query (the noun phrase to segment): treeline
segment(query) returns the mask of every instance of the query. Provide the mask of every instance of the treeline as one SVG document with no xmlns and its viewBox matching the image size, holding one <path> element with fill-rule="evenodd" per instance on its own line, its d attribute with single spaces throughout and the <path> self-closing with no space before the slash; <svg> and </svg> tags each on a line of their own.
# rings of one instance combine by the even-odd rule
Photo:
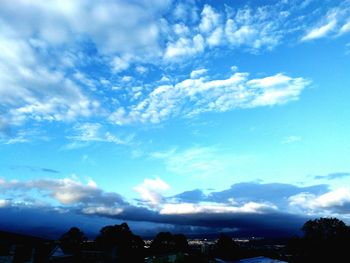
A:
<svg viewBox="0 0 350 263">
<path fill-rule="evenodd" d="M 83 232 L 77 227 L 73 227 L 59 238 L 60 246 L 65 254 L 70 255 L 72 262 L 81 262 L 84 256 L 83 251 L 94 252 L 102 252 L 98 254 L 99 260 L 103 260 L 103 262 L 144 262 L 144 242 L 142 238 L 132 233 L 132 232 L 126 222 L 119 225 L 112 225 L 106 226 L 101 229 L 99 234 L 93 242 L 87 242 L 87 238 Z M 84 260 L 89 261 L 89 257 Z M 90 260 L 94 259 L 91 255 Z"/>
<path fill-rule="evenodd" d="M 218 256 L 222 258 L 237 258 L 240 254 L 238 245 L 229 236 L 221 235 L 214 246 L 203 252 L 201 245 L 196 251 L 190 248 L 186 235 L 180 234 L 173 234 L 169 232 L 161 232 L 156 235 L 147 249 L 145 247 L 145 243 L 142 238 L 132 233 L 126 222 L 119 225 L 106 226 L 101 229 L 99 234 L 93 241 L 89 241 L 83 232 L 78 227 L 73 227 L 59 238 L 59 243 L 62 250 L 67 256 L 70 256 L 70 262 L 95 262 L 98 258 L 99 262 L 145 262 L 146 257 L 155 258 L 155 262 L 167 262 L 165 255 L 177 255 L 177 263 L 194 262 L 202 263 L 213 262 L 208 259 Z M 94 251 L 95 257 L 91 256 Z"/>
<path fill-rule="evenodd" d="M 175 262 L 214 262 L 209 259 L 218 258 L 226 260 L 234 260 L 256 256 L 266 256 L 285 260 L 292 263 L 296 262 L 300 263 L 307 262 L 350 262 L 349 250 L 350 246 L 350 228 L 341 220 L 334 218 L 318 218 L 320 219 L 310 220 L 305 223 L 302 228 L 303 235 L 290 238 L 282 253 L 280 251 L 276 252 L 273 248 L 267 249 L 261 249 L 254 247 L 253 242 L 251 246 L 240 246 L 230 237 L 226 235 L 220 235 L 217 241 L 210 247 L 203 245 L 199 250 L 195 250 L 189 246 L 186 236 L 182 234 L 172 234 L 168 232 L 160 232 L 153 240 L 147 249 L 145 249 L 145 243 L 141 237 L 132 233 L 127 223 L 103 227 L 94 241 L 88 241 L 83 232 L 79 228 L 74 227 L 60 237 L 59 243 L 64 253 L 71 256 L 71 262 L 95 262 L 93 257 L 83 258 L 87 252 L 98 254 L 99 262 L 145 262 L 145 257 L 161 257 L 162 255 L 177 254 L 182 256 Z"/>
</svg>

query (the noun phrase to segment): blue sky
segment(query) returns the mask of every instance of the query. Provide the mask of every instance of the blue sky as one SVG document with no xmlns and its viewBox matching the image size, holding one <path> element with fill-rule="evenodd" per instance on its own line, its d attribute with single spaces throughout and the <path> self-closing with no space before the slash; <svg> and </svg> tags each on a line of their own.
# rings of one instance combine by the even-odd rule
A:
<svg viewBox="0 0 350 263">
<path fill-rule="evenodd" d="M 349 120 L 350 76 L 350 1 L 285 0 L 277 1 L 144 1 L 140 0 L 126 1 L 12 1 L 2 0 L 0 15 L 0 213 L 6 214 L 0 223 L 6 229 L 14 214 L 49 213 L 45 225 L 66 214 L 84 218 L 96 227 L 112 220 L 129 220 L 140 228 L 182 227 L 184 231 L 205 231 L 225 229 L 236 231 L 248 229 L 241 221 L 256 222 L 260 216 L 277 215 L 279 219 L 301 222 L 307 217 L 336 216 L 350 223 L 350 163 Z M 188 215 L 188 222 L 178 221 L 180 215 Z M 207 216 L 208 223 L 201 224 L 200 216 Z M 227 218 L 227 224 L 214 225 L 223 218 Z M 260 195 L 265 191 L 272 191 L 271 195 Z M 261 221 L 260 229 L 269 227 Z M 60 216 L 50 218 L 51 212 Z"/>
</svg>

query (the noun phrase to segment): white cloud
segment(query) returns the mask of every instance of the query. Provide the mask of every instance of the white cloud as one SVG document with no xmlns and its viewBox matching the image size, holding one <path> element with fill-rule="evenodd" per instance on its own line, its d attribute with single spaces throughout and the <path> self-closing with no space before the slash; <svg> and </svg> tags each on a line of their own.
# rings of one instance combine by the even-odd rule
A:
<svg viewBox="0 0 350 263">
<path fill-rule="evenodd" d="M 86 76 L 81 72 L 77 72 L 73 75 L 75 79 L 76 79 L 83 84 L 87 86 L 89 86 L 89 87 L 94 89 L 95 87 L 94 80 L 91 79 Z"/>
<path fill-rule="evenodd" d="M 231 158 L 228 158 L 219 153 L 217 149 L 209 147 L 194 147 L 183 151 L 179 151 L 174 149 L 164 152 L 155 152 L 151 153 L 151 157 L 164 160 L 168 170 L 177 174 L 184 175 L 196 175 L 201 177 L 205 177 L 209 175 L 218 174 L 228 166 L 229 160 Z"/>
<path fill-rule="evenodd" d="M 136 69 L 137 72 L 141 74 L 144 74 L 148 72 L 148 68 L 143 66 L 137 66 Z"/>
<path fill-rule="evenodd" d="M 39 129 L 32 128 L 30 129 L 20 129 L 15 131 L 10 134 L 2 134 L 0 128 L 0 143 L 9 144 L 26 143 L 30 142 L 35 139 L 35 140 L 48 141 L 50 140 L 50 138 L 39 130 Z"/>
<path fill-rule="evenodd" d="M 302 137 L 293 135 L 289 136 L 288 136 L 281 142 L 284 144 L 288 144 L 297 142 L 302 140 Z"/>
<path fill-rule="evenodd" d="M 203 37 L 199 34 L 198 34 L 191 38 L 182 38 L 184 37 L 179 38 L 176 42 L 169 42 L 165 51 L 164 58 L 165 60 L 169 60 L 178 59 L 182 57 L 192 56 L 202 52 L 204 51 L 205 46 Z"/>
<path fill-rule="evenodd" d="M 307 33 L 302 39 L 302 41 L 306 41 L 320 38 L 324 37 L 330 32 L 334 29 L 337 23 L 335 19 L 332 20 L 321 26 L 316 28 L 314 28 Z"/>
<path fill-rule="evenodd" d="M 154 159 L 158 159 L 163 161 L 167 170 L 170 172 L 181 176 L 192 177 L 200 180 L 205 179 L 214 179 L 219 174 L 224 175 L 230 173 L 227 171 L 234 171 L 233 167 L 248 163 L 252 160 L 252 156 L 246 155 L 237 155 L 232 153 L 228 153 L 214 146 L 209 147 L 205 147 L 195 146 L 197 147 L 192 147 L 182 150 L 174 148 L 161 152 L 154 152 L 150 153 L 150 157 Z"/>
<path fill-rule="evenodd" d="M 1 199 L 0 200 L 0 208 L 7 207 L 10 203 L 10 201 L 9 200 Z"/>
<path fill-rule="evenodd" d="M 122 90 L 122 88 L 118 86 L 113 86 L 112 85 L 111 90 L 116 91 Z"/>
<path fill-rule="evenodd" d="M 349 22 L 350 8 L 349 1 L 344 1 L 337 6 L 329 9 L 326 15 L 325 15 L 315 23 L 317 24 L 312 26 L 308 28 L 306 33 L 301 39 L 301 41 L 308 41 L 326 37 L 338 37 L 347 33 L 350 31 L 350 20 Z"/>
<path fill-rule="evenodd" d="M 112 68 L 114 72 L 118 72 L 123 71 L 129 68 L 130 65 L 129 60 L 128 58 L 121 58 L 117 56 L 115 57 L 114 57 L 111 63 Z"/>
<path fill-rule="evenodd" d="M 175 4 L 173 15 L 175 19 L 180 21 L 183 22 L 197 22 L 198 18 L 199 18 L 197 9 L 196 2 L 192 0 L 186 0 L 188 1 L 183 1 L 181 2 L 177 1 L 176 6 Z"/>
<path fill-rule="evenodd" d="M 148 203 L 151 207 L 158 207 L 163 200 L 163 196 L 160 194 L 170 188 L 168 184 L 158 177 L 155 179 L 147 179 L 149 178 L 144 179 L 143 183 L 135 187 L 134 188 L 135 191 L 139 193 L 142 199 L 143 200 Z"/>
<path fill-rule="evenodd" d="M 273 76 L 268 77 L 259 79 L 255 79 L 248 81 L 248 86 L 249 84 L 252 89 L 256 88 L 261 90 L 250 103 L 250 107 L 264 106 L 273 105 L 283 104 L 289 101 L 298 99 L 301 92 L 310 82 L 302 78 L 292 78 L 281 73 Z"/>
<path fill-rule="evenodd" d="M 97 207 L 102 206 L 119 207 L 126 204 L 121 196 L 112 192 L 105 192 L 97 187 L 96 183 L 90 179 L 85 184 L 73 177 L 72 178 L 54 179 L 40 179 L 28 181 L 0 181 L 0 187 L 2 191 L 2 195 L 10 194 L 20 190 L 21 196 L 16 196 L 16 201 L 19 203 L 31 198 L 33 194 L 36 190 L 35 199 L 43 201 L 41 202 L 49 203 L 53 201 L 56 201 L 63 205 L 83 205 L 83 207 Z"/>
<path fill-rule="evenodd" d="M 350 20 L 346 22 L 340 29 L 339 34 L 341 34 L 341 35 L 346 33 L 350 31 Z"/>
<path fill-rule="evenodd" d="M 101 124 L 97 123 L 85 123 L 77 125 L 74 128 L 75 135 L 70 136 L 67 138 L 74 140 L 74 141 L 87 142 L 107 142 L 119 144 L 125 144 L 129 142 L 129 140 L 123 140 L 114 135 L 108 131 L 101 131 L 103 130 L 103 126 Z"/>
<path fill-rule="evenodd" d="M 188 36 L 190 33 L 190 29 L 185 25 L 181 23 L 182 24 L 175 24 L 173 27 L 173 29 L 176 35 L 184 37 Z"/>
<path fill-rule="evenodd" d="M 156 52 L 158 48 L 157 38 L 159 30 L 156 21 L 160 18 L 162 13 L 169 7 L 170 1 L 151 0 L 146 2 L 142 1 L 135 2 L 125 1 L 99 1 L 87 2 L 82 0 L 72 1 L 60 1 L 56 0 L 48 2 L 46 1 L 20 1 L 14 6 L 12 1 L 6 0 L 2 2 L 2 11 L 0 12 L 6 20 L 7 24 L 17 28 L 21 34 L 32 35 L 37 34 L 40 38 L 53 44 L 59 44 L 71 41 L 72 34 L 83 35 L 87 35 L 96 45 L 102 53 L 116 53 L 120 52 L 131 53 L 137 53 L 139 50 L 151 52 Z"/>
<path fill-rule="evenodd" d="M 189 214 L 208 213 L 212 214 L 229 213 L 249 213 L 262 214 L 266 212 L 271 212 L 271 210 L 277 210 L 277 207 L 273 205 L 261 203 L 252 202 L 248 202 L 240 206 L 235 206 L 227 205 L 216 203 L 201 203 L 197 204 L 189 203 L 179 203 L 171 204 L 171 203 L 163 205 L 160 211 L 160 214 L 166 214 L 170 215 L 175 214 Z"/>
<path fill-rule="evenodd" d="M 74 81 L 66 76 L 62 71 L 49 69 L 45 63 L 37 55 L 33 48 L 25 41 L 17 39 L 13 39 L 0 35 L 0 47 L 1 51 L 0 56 L 0 104 L 8 109 L 7 113 L 5 116 L 7 122 L 13 124 L 21 124 L 28 119 L 39 121 L 45 120 L 52 121 L 73 120 L 80 116 L 89 116 L 95 112 L 99 106 L 98 102 L 88 97 Z"/>
<path fill-rule="evenodd" d="M 223 34 L 224 32 L 222 28 L 221 27 L 216 29 L 210 34 L 212 35 L 208 36 L 207 41 L 210 47 L 211 46 L 216 46 L 220 44 L 221 44 L 222 38 L 223 38 Z"/>
<path fill-rule="evenodd" d="M 192 80 L 179 81 L 177 75 L 170 79 L 178 81 L 173 85 L 159 86 L 147 94 L 155 84 L 150 84 L 147 89 L 129 94 L 123 94 L 124 83 L 114 83 L 109 85 L 113 78 L 120 80 L 121 72 L 132 69 L 141 74 L 146 73 L 149 66 L 161 71 L 174 62 L 180 62 L 207 51 L 211 52 L 218 46 L 252 52 L 276 47 L 289 32 L 297 32 L 296 21 L 305 21 L 297 13 L 294 21 L 288 21 L 294 16 L 288 14 L 295 11 L 290 5 L 265 6 L 236 8 L 215 9 L 206 3 L 201 11 L 194 1 L 183 3 L 156 0 L 144 1 L 96 1 L 88 2 L 81 0 L 72 1 L 64 0 L 43 1 L 37 0 L 18 1 L 15 6 L 11 0 L 4 0 L 1 5 L 0 14 L 1 21 L 0 44 L 0 106 L 5 109 L 0 122 L 0 130 L 12 125 L 21 125 L 27 121 L 72 121 L 97 115 L 104 117 L 110 113 L 109 105 L 118 105 L 110 116 L 110 120 L 118 124 L 139 122 L 144 123 L 158 123 L 170 117 L 182 115 L 187 117 L 208 111 L 225 111 L 237 108 L 245 108 L 281 104 L 298 98 L 301 91 L 307 84 L 306 80 L 301 78 L 293 78 L 280 74 L 263 79 L 250 79 L 246 73 L 233 75 L 229 78 L 211 79 L 204 73 L 191 75 Z M 304 38 L 313 38 L 325 35 L 349 33 L 348 6 L 344 4 L 329 10 L 324 17 L 313 26 Z M 99 140 L 118 140 L 110 134 L 102 134 Z M 101 68 L 101 72 L 88 72 L 84 69 Z M 105 85 L 110 90 L 119 90 L 109 97 Z M 18 137 L 11 142 L 25 142 L 26 138 Z M 274 80 L 282 82 L 268 85 L 263 83 Z M 164 76 L 162 81 L 169 82 L 169 77 Z M 108 73 L 113 73 L 111 79 Z"/>
<path fill-rule="evenodd" d="M 220 16 L 211 6 L 207 5 L 205 5 L 202 11 L 201 16 L 202 16 L 201 21 L 199 25 L 199 30 L 203 33 L 208 33 L 212 31 L 219 25 L 220 21 Z"/>
<path fill-rule="evenodd" d="M 237 72 L 225 79 L 217 79 L 211 80 L 205 76 L 193 79 L 186 79 L 173 85 L 165 85 L 159 86 L 149 93 L 147 97 L 136 104 L 128 107 L 120 107 L 110 116 L 110 120 L 120 125 L 135 122 L 150 123 L 158 123 L 172 116 L 183 116 L 190 117 L 205 112 L 222 112 L 231 110 L 237 108 L 251 108 L 265 106 L 270 106 L 283 104 L 298 99 L 303 89 L 309 85 L 309 81 L 302 78 L 296 78 L 290 77 L 281 73 L 264 78 L 249 79 L 248 73 Z M 197 74 L 194 73 L 192 77 Z"/>
<path fill-rule="evenodd" d="M 133 77 L 131 76 L 123 76 L 121 80 L 121 81 L 125 82 L 129 82 L 133 80 Z"/>
<path fill-rule="evenodd" d="M 283 23 L 286 19 L 286 16 L 276 8 L 267 6 L 256 9 L 247 8 L 240 9 L 233 15 L 226 20 L 225 25 L 225 35 L 229 43 L 234 47 L 244 47 L 254 51 L 264 48 L 271 49 L 279 44 L 283 35 L 281 28 L 283 27 Z"/>
<path fill-rule="evenodd" d="M 313 194 L 307 193 L 303 193 L 293 196 L 289 197 L 290 205 L 298 207 L 305 209 L 314 213 L 321 213 L 326 211 L 330 212 L 331 211 L 336 212 L 340 214 L 350 214 L 350 190 L 344 186 L 340 188 L 336 189 L 326 193 L 318 196 Z"/>
<path fill-rule="evenodd" d="M 96 207 L 86 207 L 82 209 L 82 213 L 87 214 L 101 214 L 109 216 L 115 216 L 120 214 L 124 211 L 122 208 L 116 207 L 112 207 L 98 206 Z"/>
<path fill-rule="evenodd" d="M 197 78 L 202 75 L 206 73 L 207 73 L 207 69 L 202 68 L 202 69 L 193 70 L 190 75 L 191 78 L 193 79 Z"/>
</svg>

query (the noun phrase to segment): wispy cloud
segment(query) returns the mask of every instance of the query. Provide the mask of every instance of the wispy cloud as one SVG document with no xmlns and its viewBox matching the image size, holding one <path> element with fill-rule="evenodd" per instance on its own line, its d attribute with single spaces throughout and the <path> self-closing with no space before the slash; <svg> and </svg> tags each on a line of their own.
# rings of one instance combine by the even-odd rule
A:
<svg viewBox="0 0 350 263">
<path fill-rule="evenodd" d="M 338 37 L 347 33 L 350 31 L 350 23 L 348 18 L 350 13 L 350 6 L 349 1 L 343 1 L 340 5 L 332 8 L 318 21 L 316 25 L 309 27 L 305 35 L 301 39 L 301 41 L 308 41 L 326 37 Z"/>
<path fill-rule="evenodd" d="M 249 73 L 243 73 L 235 72 L 233 75 L 225 79 L 209 79 L 209 77 L 202 76 L 197 78 L 186 79 L 173 85 L 165 85 L 159 86 L 149 93 L 147 97 L 139 102 L 126 108 L 122 107 L 118 108 L 114 113 L 110 115 L 110 120 L 120 125 L 136 122 L 147 123 L 158 123 L 168 118 L 180 115 L 190 117 L 205 112 L 223 112 L 239 108 L 250 108 L 279 105 L 298 99 L 302 91 L 309 85 L 309 81 L 301 77 L 293 78 L 281 73 L 263 78 L 249 78 Z"/>
<path fill-rule="evenodd" d="M 37 128 L 27 128 L 25 129 L 18 129 L 10 130 L 10 129 L 3 133 L 2 134 L 0 130 L 0 143 L 6 144 L 11 145 L 9 144 L 14 144 L 29 143 L 35 140 L 45 141 L 49 141 L 50 137 L 46 135 L 43 131 Z"/>
<path fill-rule="evenodd" d="M 301 141 L 302 139 L 302 137 L 301 136 L 291 135 L 286 137 L 282 140 L 283 145 L 284 144 L 289 144 Z"/>
<path fill-rule="evenodd" d="M 73 128 L 73 135 L 66 137 L 72 141 L 72 142 L 62 148 L 65 149 L 75 149 L 87 146 L 91 143 L 96 142 L 113 143 L 122 145 L 129 144 L 132 140 L 134 136 L 131 134 L 126 137 L 122 139 L 108 131 L 106 129 L 102 124 L 98 123 L 84 123 L 78 124 Z"/>
<path fill-rule="evenodd" d="M 319 179 L 323 179 L 332 180 L 339 179 L 343 178 L 348 177 L 350 176 L 350 173 L 348 172 L 335 172 L 337 173 L 332 173 L 325 175 L 320 175 L 314 176 L 314 179 L 319 180 Z"/>
<path fill-rule="evenodd" d="M 223 155 L 214 147 L 193 147 L 182 151 L 174 149 L 164 152 L 155 152 L 151 153 L 151 157 L 159 159 L 164 160 L 165 163 L 168 170 L 174 173 L 181 175 L 189 175 L 201 177 L 206 177 L 212 175 L 217 174 L 228 168 L 229 162 L 229 157 Z"/>
<path fill-rule="evenodd" d="M 55 169 L 47 168 L 43 167 L 39 167 L 28 165 L 15 165 L 10 167 L 12 168 L 10 169 L 24 169 L 33 172 L 42 172 L 56 174 L 60 173 L 61 172 Z"/>
<path fill-rule="evenodd" d="M 320 38 L 324 37 L 334 29 L 336 25 L 336 20 L 334 19 L 330 21 L 329 21 L 325 24 L 319 27 L 314 28 L 307 33 L 302 39 L 302 41 L 306 41 Z"/>
</svg>

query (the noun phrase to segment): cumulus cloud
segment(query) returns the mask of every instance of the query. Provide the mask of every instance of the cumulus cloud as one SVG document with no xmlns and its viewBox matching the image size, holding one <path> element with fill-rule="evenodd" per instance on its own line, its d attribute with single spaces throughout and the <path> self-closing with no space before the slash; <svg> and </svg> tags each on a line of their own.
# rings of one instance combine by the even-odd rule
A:
<svg viewBox="0 0 350 263">
<path fill-rule="evenodd" d="M 13 124 L 20 124 L 28 119 L 32 119 L 36 121 L 52 121 L 73 120 L 80 116 L 90 116 L 99 106 L 98 102 L 89 98 L 74 81 L 66 76 L 63 71 L 49 69 L 37 55 L 33 48 L 26 41 L 8 38 L 0 35 L 0 46 L 2 51 L 0 55 L 0 68 L 2 69 L 0 75 L 0 101 L 1 107 L 6 109 L 5 114 L 5 122 Z"/>
<path fill-rule="evenodd" d="M 150 51 L 157 49 L 158 28 L 156 21 L 165 8 L 169 7 L 170 1 L 161 1 L 155 0 L 147 3 L 142 1 L 135 2 L 125 1 L 96 1 L 89 3 L 79 0 L 74 2 L 68 1 L 21 1 L 14 6 L 11 1 L 3 1 L 1 13 L 8 23 L 19 29 L 20 33 L 31 36 L 34 32 L 42 39 L 53 44 L 58 44 L 70 41 L 72 33 L 86 35 L 93 40 L 96 45 L 102 52 L 113 53 L 122 51 L 129 52 L 141 49 Z M 131 19 L 123 19 L 126 17 Z M 16 14 L 15 16 L 9 14 Z"/>
<path fill-rule="evenodd" d="M 170 187 L 168 184 L 158 177 L 154 179 L 150 179 L 146 178 L 143 182 L 143 183 L 135 187 L 134 188 L 135 191 L 139 193 L 143 201 L 144 201 L 149 205 L 152 207 L 157 207 L 163 201 L 163 197 L 160 193 L 169 189 Z"/>
<path fill-rule="evenodd" d="M 197 74 L 197 78 L 186 79 L 173 85 L 164 85 L 156 87 L 146 98 L 134 105 L 130 105 L 128 108 L 120 107 L 110 116 L 110 120 L 118 124 L 125 124 L 135 122 L 148 123 L 146 122 L 156 123 L 174 116 L 180 115 L 189 117 L 195 115 L 205 112 L 223 112 L 238 108 L 251 108 L 284 104 L 290 101 L 297 100 L 302 91 L 309 85 L 309 81 L 300 77 L 294 78 L 281 73 L 271 76 L 263 78 L 254 78 L 250 79 L 248 73 L 236 72 L 228 78 L 222 79 L 209 79 Z"/>
<path fill-rule="evenodd" d="M 192 37 L 194 38 L 182 38 L 184 37 L 179 38 L 176 42 L 169 42 L 166 49 L 164 56 L 164 60 L 168 60 L 179 59 L 177 58 L 192 56 L 198 53 L 200 53 L 204 51 L 204 41 L 203 37 L 199 34 L 196 35 Z"/>
<path fill-rule="evenodd" d="M 266 7 L 258 10 L 253 10 L 249 8 L 239 10 L 235 15 L 230 18 L 228 18 L 225 24 L 225 35 L 230 44 L 234 47 L 245 47 L 253 51 L 258 50 L 263 47 L 270 49 L 278 45 L 281 40 L 282 36 L 280 29 L 281 25 L 280 22 L 286 18 L 281 12 L 273 12 Z M 271 19 L 272 15 L 277 17 Z"/>
<path fill-rule="evenodd" d="M 199 30 L 204 33 L 207 33 L 212 31 L 219 25 L 220 21 L 220 15 L 209 5 L 204 5 L 203 9 L 201 13 L 201 20 L 199 26 Z"/>
<path fill-rule="evenodd" d="M 207 73 L 207 69 L 203 68 L 201 69 L 194 70 L 190 73 L 190 77 L 194 79 L 195 79 L 201 76 L 202 75 L 206 74 Z"/>
<path fill-rule="evenodd" d="M 289 198 L 290 206 L 298 207 L 305 210 L 310 213 L 319 214 L 326 213 L 330 214 L 335 213 L 342 215 L 348 215 L 350 212 L 350 191 L 347 187 L 342 187 L 330 191 L 321 195 L 317 195 L 306 192 L 298 194 Z"/>
<path fill-rule="evenodd" d="M 97 187 L 96 183 L 90 179 L 85 184 L 78 180 L 73 178 L 64 178 L 62 179 L 40 179 L 28 181 L 15 181 L 17 180 L 9 181 L 0 181 L 0 187 L 5 194 L 15 193 L 16 191 L 21 193 L 16 201 L 20 203 L 26 203 L 26 201 L 31 195 L 32 191 L 37 191 L 39 195 L 37 199 L 45 201 L 49 196 L 52 201 L 56 201 L 60 204 L 65 205 L 84 205 L 84 207 L 91 206 L 119 206 L 127 204 L 119 194 L 104 191 Z"/>
</svg>

